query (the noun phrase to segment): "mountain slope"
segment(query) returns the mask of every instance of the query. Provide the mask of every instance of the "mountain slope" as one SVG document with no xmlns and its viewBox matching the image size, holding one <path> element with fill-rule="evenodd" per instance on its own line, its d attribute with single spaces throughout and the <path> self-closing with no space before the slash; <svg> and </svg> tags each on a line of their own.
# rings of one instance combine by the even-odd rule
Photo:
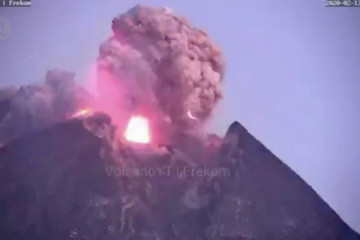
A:
<svg viewBox="0 0 360 240">
<path fill-rule="evenodd" d="M 73 120 L 16 140 L 0 149 L 0 239 L 25 239 L 30 240 L 55 239 L 107 239 L 180 239 L 184 240 L 207 239 L 310 239 L 341 239 L 352 240 L 360 239 L 318 195 L 315 191 L 252 136 L 237 121 L 231 125 L 225 137 L 220 143 L 205 144 L 201 139 L 187 135 L 179 135 L 174 137 L 172 146 L 156 147 L 136 147 L 114 141 L 112 137 L 113 130 L 108 119 L 104 116 L 82 120 Z"/>
</svg>

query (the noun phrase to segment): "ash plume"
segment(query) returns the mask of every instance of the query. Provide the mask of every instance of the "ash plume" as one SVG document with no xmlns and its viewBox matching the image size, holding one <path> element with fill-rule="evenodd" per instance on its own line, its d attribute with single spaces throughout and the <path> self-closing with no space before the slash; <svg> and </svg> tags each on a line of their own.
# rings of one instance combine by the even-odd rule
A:
<svg viewBox="0 0 360 240">
<path fill-rule="evenodd" d="M 5 143 L 12 139 L 16 138 L 36 130 L 48 127 L 54 123 L 65 120 L 82 106 L 87 106 L 93 101 L 92 96 L 84 89 L 76 85 L 74 81 L 75 74 L 66 71 L 56 70 L 47 71 L 44 84 L 34 84 L 20 87 L 19 90 L 13 87 L 0 89 L 0 104 L 1 108 L 0 115 L 0 143 Z"/>
<path fill-rule="evenodd" d="M 147 112 L 153 122 L 160 120 L 182 129 L 190 129 L 201 124 L 209 117 L 217 102 L 222 96 L 220 85 L 223 78 L 224 62 L 220 51 L 204 32 L 191 26 L 185 19 L 174 15 L 166 8 L 158 9 L 141 6 L 137 6 L 113 19 L 112 24 L 113 35 L 100 46 L 99 55 L 97 62 L 98 70 L 98 98 L 94 99 L 86 90 L 76 85 L 74 81 L 75 75 L 69 71 L 53 70 L 47 72 L 44 83 L 24 86 L 17 89 L 13 87 L 0 90 L 0 144 L 34 131 L 48 127 L 54 123 L 66 120 L 76 111 L 84 107 L 90 107 L 108 113 L 120 129 L 126 124 L 129 115 L 139 112 Z M 126 122 L 116 121 L 121 118 Z M 160 130 L 165 132 L 164 127 Z"/>
<path fill-rule="evenodd" d="M 223 78 L 224 68 L 224 62 L 221 52 L 209 38 L 204 31 L 194 28 L 183 18 L 175 16 L 167 8 L 157 9 L 138 5 L 127 12 L 113 19 L 112 24 L 113 35 L 100 46 L 98 62 L 98 81 L 100 98 L 106 99 L 104 104 L 113 111 L 129 107 L 151 109 L 170 119 L 173 124 L 185 128 L 191 128 L 197 123 L 202 123 L 209 117 L 217 102 L 222 96 L 220 85 Z M 189 111 L 193 117 L 189 119 Z"/>
</svg>

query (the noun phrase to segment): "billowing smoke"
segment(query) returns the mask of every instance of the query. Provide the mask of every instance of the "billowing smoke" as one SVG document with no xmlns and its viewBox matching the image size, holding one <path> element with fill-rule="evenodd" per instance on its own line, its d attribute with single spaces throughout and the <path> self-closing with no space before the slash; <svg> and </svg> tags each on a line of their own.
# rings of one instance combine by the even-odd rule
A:
<svg viewBox="0 0 360 240">
<path fill-rule="evenodd" d="M 150 109 L 171 120 L 173 124 L 186 128 L 191 128 L 195 124 L 204 122 L 210 115 L 216 104 L 222 95 L 220 85 L 223 76 L 224 68 L 223 58 L 220 51 L 203 31 L 192 27 L 185 19 L 175 16 L 167 8 L 159 9 L 137 6 L 126 13 L 115 18 L 112 23 L 113 36 L 101 45 L 98 62 L 98 81 L 100 98 L 106 101 L 103 105 L 113 112 L 122 111 L 126 108 L 135 109 Z"/>
<path fill-rule="evenodd" d="M 47 71 L 44 84 L 35 84 L 21 87 L 17 89 L 13 87 L 9 88 L 0 89 L 0 144 L 21 136 L 30 132 L 47 127 L 57 122 L 63 121 L 80 108 L 92 104 L 93 100 L 91 95 L 85 90 L 74 83 L 74 74 L 69 72 L 57 70 Z"/>
<path fill-rule="evenodd" d="M 109 113 L 120 129 L 124 126 L 130 115 L 138 113 L 150 113 L 152 121 L 160 120 L 182 129 L 189 129 L 204 122 L 210 115 L 221 95 L 220 84 L 222 80 L 224 69 L 223 59 L 220 51 L 204 32 L 198 29 L 191 27 L 185 19 L 175 16 L 167 9 L 155 9 L 141 6 L 137 6 L 126 13 L 115 18 L 112 23 L 113 36 L 106 41 L 100 46 L 99 57 L 97 62 L 98 70 L 98 92 L 99 96 L 96 101 L 86 90 L 76 85 L 74 81 L 74 74 L 66 71 L 52 70 L 47 73 L 43 84 L 35 84 L 18 88 L 11 87 L 0 90 L 0 145 L 30 132 L 47 127 L 57 122 L 64 121 L 81 108 L 93 108 Z"/>
</svg>

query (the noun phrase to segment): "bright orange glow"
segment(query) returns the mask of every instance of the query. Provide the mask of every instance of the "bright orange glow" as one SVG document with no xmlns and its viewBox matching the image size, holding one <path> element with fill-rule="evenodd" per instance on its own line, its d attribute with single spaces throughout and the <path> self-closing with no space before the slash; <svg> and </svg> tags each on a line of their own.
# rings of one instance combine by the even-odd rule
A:
<svg viewBox="0 0 360 240">
<path fill-rule="evenodd" d="M 72 115 L 72 118 L 77 118 L 86 116 L 90 114 L 91 110 L 89 109 L 82 109 L 78 111 Z"/>
<path fill-rule="evenodd" d="M 129 142 L 141 143 L 146 144 L 144 143 L 149 143 L 151 138 L 150 135 L 149 126 L 149 122 L 147 118 L 140 116 L 134 116 L 132 117 L 131 117 L 128 124 L 126 128 L 125 135 L 124 135 L 126 140 L 131 141 Z"/>
</svg>

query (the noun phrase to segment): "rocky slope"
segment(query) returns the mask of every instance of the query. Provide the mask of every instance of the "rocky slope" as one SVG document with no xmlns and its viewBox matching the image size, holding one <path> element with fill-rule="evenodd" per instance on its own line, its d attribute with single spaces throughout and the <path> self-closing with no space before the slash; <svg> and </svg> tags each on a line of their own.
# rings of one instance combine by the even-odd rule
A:
<svg viewBox="0 0 360 240">
<path fill-rule="evenodd" d="M 114 130 L 109 119 L 104 114 L 83 120 L 72 120 L 32 134 L 14 141 L 0 149 L 0 239 L 14 240 L 71 239 L 105 240 L 120 239 L 188 240 L 219 239 L 227 240 L 234 239 L 280 239 L 355 240 L 360 238 L 317 194 L 314 190 L 236 122 L 231 125 L 224 139 L 219 139 L 214 136 L 206 143 L 189 135 L 180 135 L 175 137 L 172 145 L 139 147 L 113 141 Z"/>
</svg>

